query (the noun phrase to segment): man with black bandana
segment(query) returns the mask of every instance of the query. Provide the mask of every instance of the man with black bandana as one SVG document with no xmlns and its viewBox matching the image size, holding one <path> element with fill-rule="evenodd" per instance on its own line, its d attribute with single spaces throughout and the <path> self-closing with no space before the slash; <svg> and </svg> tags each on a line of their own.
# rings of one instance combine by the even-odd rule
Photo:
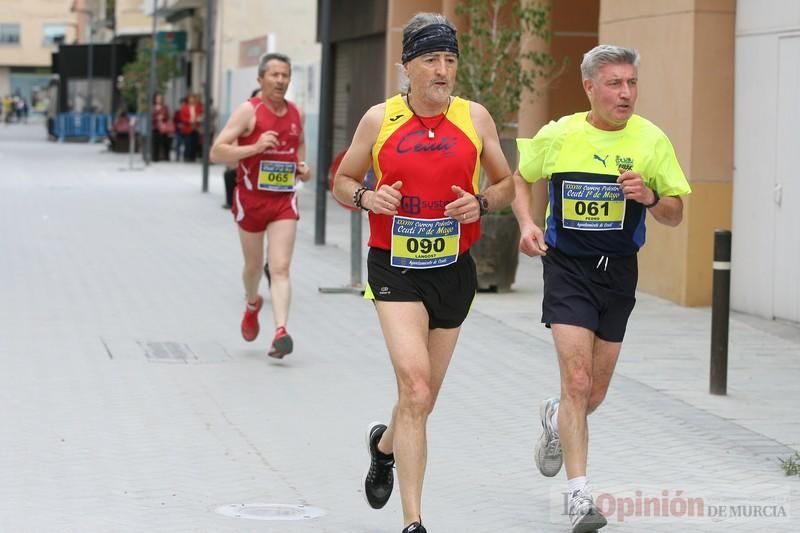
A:
<svg viewBox="0 0 800 533">
<path fill-rule="evenodd" d="M 364 494 L 371 508 L 384 507 L 393 490 L 393 467 L 396 461 L 406 533 L 427 533 L 421 518 L 421 498 L 427 453 L 426 424 L 438 395 L 460 331 L 476 291 L 477 275 L 468 248 L 480 237 L 480 217 L 487 212 L 508 205 L 514 197 L 510 169 L 501 151 L 495 125 L 484 106 L 451 95 L 458 61 L 458 45 L 454 26 L 441 14 L 418 13 L 403 29 L 402 64 L 409 81 L 409 90 L 369 109 L 362 119 L 335 178 L 334 193 L 338 199 L 369 211 L 370 227 L 367 298 L 373 299 L 394 369 L 399 394 L 389 424 L 370 423 L 366 437 L 371 464 L 364 483 Z M 378 181 L 373 191 L 364 187 L 361 182 L 371 165 Z M 491 184 L 479 194 L 478 184 L 481 165 Z"/>
<path fill-rule="evenodd" d="M 683 205 L 680 196 L 691 192 L 668 137 L 655 125 L 633 112 L 637 97 L 639 55 L 637 50 L 602 44 L 585 53 L 581 66 L 583 85 L 591 110 L 569 115 L 543 126 L 533 139 L 517 139 L 521 162 L 514 177 L 516 192 L 514 208 L 521 230 L 520 249 L 529 256 L 542 256 L 544 284 L 541 321 L 551 328 L 561 375 L 559 396 L 544 400 L 539 407 L 543 430 L 535 451 L 535 463 L 544 477 L 556 476 L 564 463 L 567 479 L 567 510 L 574 533 L 586 533 L 603 527 L 607 522 L 593 502 L 587 479 L 588 435 L 587 418 L 604 400 L 620 353 L 628 319 L 634 307 L 638 275 L 637 252 L 644 244 L 647 213 L 659 223 L 675 227 L 681 222 Z M 548 208 L 545 232 L 534 224 L 529 209 L 531 182 L 548 179 Z"/>
</svg>

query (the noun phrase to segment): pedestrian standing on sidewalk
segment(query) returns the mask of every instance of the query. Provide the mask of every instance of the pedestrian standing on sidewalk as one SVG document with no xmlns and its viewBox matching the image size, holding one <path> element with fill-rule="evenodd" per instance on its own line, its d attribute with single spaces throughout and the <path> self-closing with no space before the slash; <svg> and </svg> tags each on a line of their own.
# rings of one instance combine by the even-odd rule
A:
<svg viewBox="0 0 800 533">
<path fill-rule="evenodd" d="M 183 161 L 186 148 L 186 139 L 183 133 L 182 113 L 181 112 L 188 100 L 187 96 L 180 99 L 179 104 L 173 115 L 173 122 L 175 129 L 174 139 L 175 161 L 178 162 Z"/>
<path fill-rule="evenodd" d="M 275 332 L 268 355 L 280 359 L 293 350 L 293 340 L 286 330 L 291 297 L 289 270 L 294 247 L 299 213 L 295 189 L 297 182 L 310 180 L 312 170 L 304 163 L 305 151 L 302 111 L 294 104 L 284 98 L 292 75 L 289 56 L 269 52 L 260 59 L 257 78 L 262 95 L 253 97 L 236 109 L 219 135 L 211 150 L 212 161 L 237 165 L 237 181 L 233 201 L 233 214 L 238 226 L 244 261 L 243 279 L 246 298 L 246 308 L 241 326 L 242 335 L 246 341 L 254 341 L 260 330 L 258 315 L 264 301 L 258 291 L 264 264 L 264 241 L 266 233 L 271 283 L 270 288 Z"/>
<path fill-rule="evenodd" d="M 198 99 L 197 94 L 191 93 L 187 98 L 186 102 L 180 107 L 180 121 L 184 143 L 184 161 L 189 162 L 194 162 L 198 153 L 199 143 L 199 127 L 203 117 L 204 110 Z"/>
<path fill-rule="evenodd" d="M 529 256 L 542 256 L 544 285 L 542 322 L 551 329 L 560 368 L 560 398 L 545 399 L 539 408 L 543 431 L 535 449 L 535 461 L 542 475 L 554 477 L 565 462 L 568 488 L 568 510 L 573 533 L 589 532 L 604 526 L 607 522 L 594 504 L 587 482 L 588 434 L 587 416 L 598 407 L 605 397 L 619 355 L 628 320 L 634 305 L 638 274 L 637 253 L 645 240 L 645 219 L 648 212 L 659 223 L 676 227 L 682 220 L 683 204 L 680 196 L 691 192 L 668 137 L 655 125 L 633 112 L 637 97 L 639 55 L 636 50 L 602 44 L 585 53 L 581 65 L 582 83 L 590 104 L 590 111 L 569 115 L 544 126 L 532 139 L 517 139 L 521 162 L 514 176 L 516 196 L 513 206 L 521 230 L 520 249 Z M 534 224 L 529 208 L 532 182 L 547 178 L 549 203 L 544 232 Z"/>
<path fill-rule="evenodd" d="M 423 533 L 421 499 L 427 454 L 426 424 L 437 398 L 463 322 L 476 292 L 477 274 L 468 248 L 480 237 L 480 217 L 489 210 L 507 206 L 513 197 L 512 174 L 501 150 L 495 124 L 484 106 L 451 95 L 458 65 L 458 43 L 453 25 L 441 14 L 419 13 L 403 29 L 402 66 L 409 80 L 409 90 L 369 109 L 360 121 L 351 144 L 335 175 L 334 193 L 340 202 L 348 202 L 368 211 L 370 227 L 367 298 L 373 299 L 396 377 L 398 396 L 389 424 L 373 423 L 368 428 L 366 441 L 371 463 L 364 484 L 364 494 L 371 508 L 383 508 L 393 491 L 393 467 L 396 460 L 405 533 Z M 363 178 L 371 166 L 378 180 L 374 191 L 363 186 Z M 479 195 L 478 182 L 481 165 L 492 184 Z"/>
<path fill-rule="evenodd" d="M 151 119 L 152 152 L 151 154 L 153 162 L 164 161 L 170 161 L 171 141 L 175 131 L 174 124 L 171 119 L 169 108 L 165 104 L 163 94 L 156 92 L 153 96 Z"/>
</svg>

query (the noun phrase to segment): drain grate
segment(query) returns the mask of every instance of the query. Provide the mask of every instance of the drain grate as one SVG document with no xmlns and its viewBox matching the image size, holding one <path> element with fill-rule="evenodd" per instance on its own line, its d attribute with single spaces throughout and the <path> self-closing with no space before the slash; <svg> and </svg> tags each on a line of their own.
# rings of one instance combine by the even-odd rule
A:
<svg viewBox="0 0 800 533">
<path fill-rule="evenodd" d="M 233 504 L 222 506 L 216 509 L 216 512 L 227 517 L 267 521 L 285 521 L 308 520 L 320 517 L 326 515 L 325 511 L 319 508 L 301 505 L 252 503 L 250 504 Z"/>
<path fill-rule="evenodd" d="M 176 342 L 144 342 L 145 354 L 147 358 L 162 361 L 168 360 L 171 361 L 185 362 L 198 359 L 189 346 L 185 344 Z"/>
<path fill-rule="evenodd" d="M 209 342 L 185 343 L 173 341 L 126 340 L 112 339 L 100 339 L 109 358 L 113 360 L 119 360 L 144 359 L 152 363 L 181 364 L 194 364 L 217 363 L 225 362 L 232 359 L 223 346 L 215 342 Z"/>
</svg>

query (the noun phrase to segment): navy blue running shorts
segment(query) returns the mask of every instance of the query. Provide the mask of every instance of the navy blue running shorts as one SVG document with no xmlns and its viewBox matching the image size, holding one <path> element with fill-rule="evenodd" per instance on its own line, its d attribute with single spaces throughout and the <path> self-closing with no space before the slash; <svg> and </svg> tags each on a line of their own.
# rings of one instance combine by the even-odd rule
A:
<svg viewBox="0 0 800 533">
<path fill-rule="evenodd" d="M 429 329 L 441 328 L 446 329 L 459 328 L 466 318 L 477 290 L 477 276 L 475 264 L 469 252 L 462 253 L 454 264 L 442 267 L 426 269 L 418 269 L 402 268 L 390 266 L 390 251 L 372 247 L 369 251 L 367 260 L 368 282 L 374 299 L 380 301 L 421 301 L 427 310 L 429 317 Z"/>
<path fill-rule="evenodd" d="M 576 257 L 567 255 L 551 246 L 542 258 L 543 266 L 544 294 L 542 306 L 542 321 L 548 328 L 552 324 L 563 324 L 583 327 L 594 332 L 597 337 L 609 342 L 622 342 L 630 315 L 635 305 L 635 293 L 638 280 L 638 266 L 637 255 L 607 257 L 603 256 Z"/>
</svg>

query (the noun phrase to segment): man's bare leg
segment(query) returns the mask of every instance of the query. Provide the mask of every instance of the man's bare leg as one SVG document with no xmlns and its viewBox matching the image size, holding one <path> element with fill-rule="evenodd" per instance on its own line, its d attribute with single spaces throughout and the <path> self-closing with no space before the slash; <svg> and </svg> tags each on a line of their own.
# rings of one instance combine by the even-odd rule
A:
<svg viewBox="0 0 800 533">
<path fill-rule="evenodd" d="M 267 228 L 268 252 L 268 261 L 271 278 L 271 284 L 270 288 L 274 322 L 276 328 L 287 325 L 291 296 L 291 288 L 289 271 L 296 238 L 297 220 L 291 219 L 285 219 L 270 223 Z M 263 266 L 263 260 L 258 265 L 260 270 Z"/>
</svg>

